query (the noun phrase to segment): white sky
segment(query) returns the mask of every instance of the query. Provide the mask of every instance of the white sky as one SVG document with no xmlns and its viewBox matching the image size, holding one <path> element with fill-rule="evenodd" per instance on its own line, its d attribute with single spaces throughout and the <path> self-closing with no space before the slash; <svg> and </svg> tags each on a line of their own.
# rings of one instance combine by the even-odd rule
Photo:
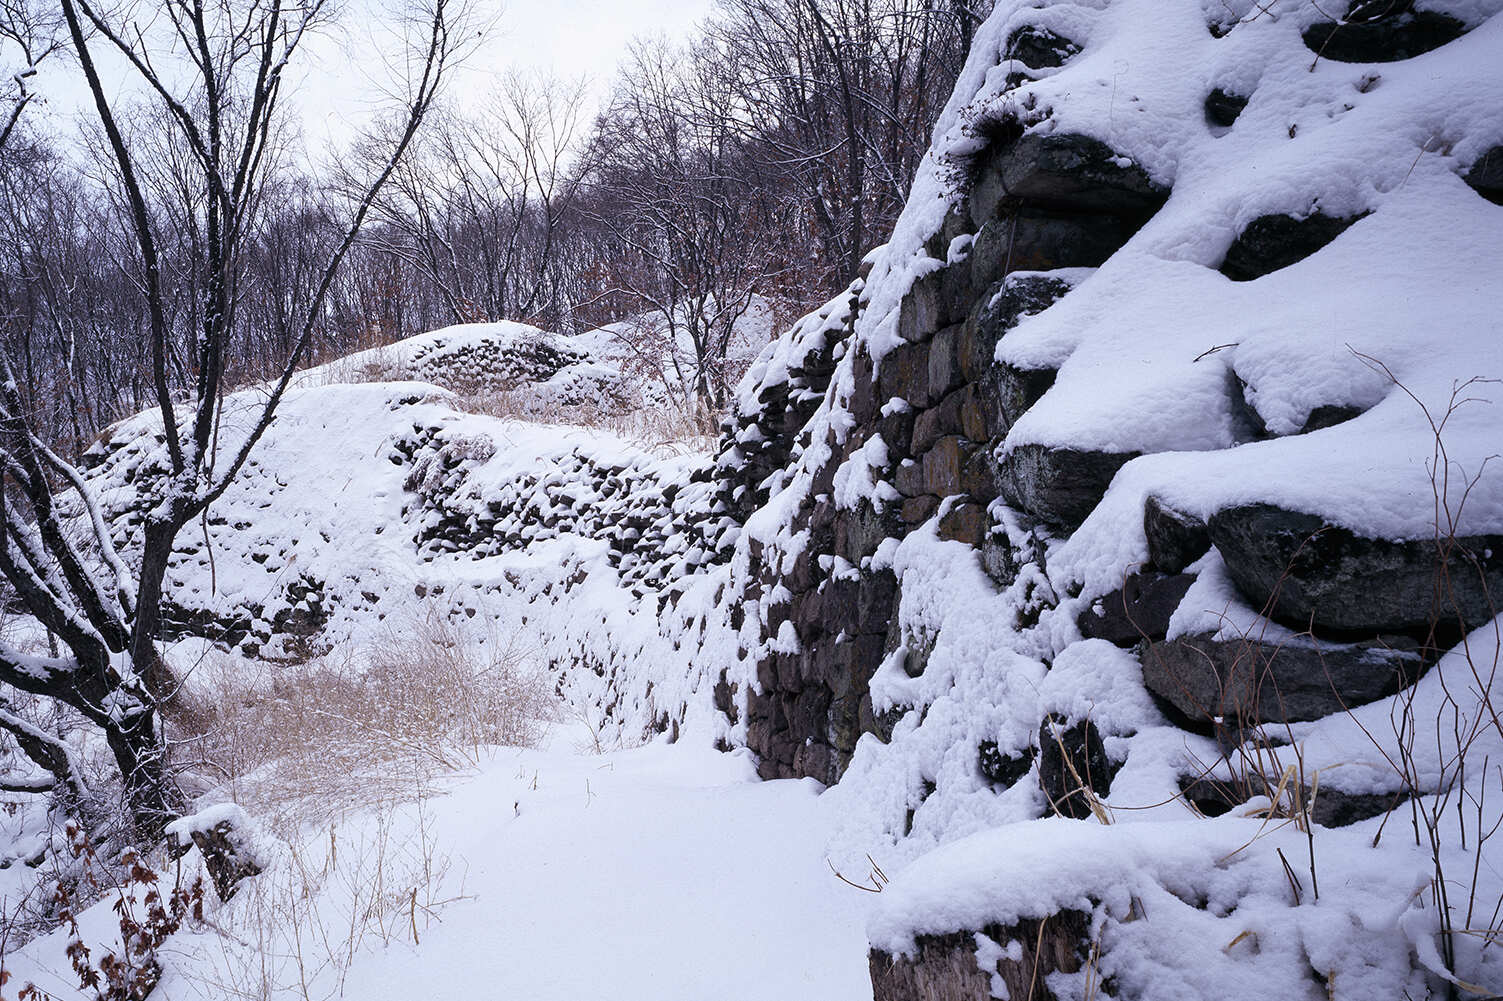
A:
<svg viewBox="0 0 1503 1001">
<path fill-rule="evenodd" d="M 539 68 L 565 78 L 586 76 L 596 101 L 609 89 L 619 59 L 632 38 L 656 33 L 680 39 L 714 7 L 712 0 L 475 0 L 480 20 L 494 22 L 490 34 L 453 79 L 451 93 L 462 101 L 465 94 L 482 94 L 496 77 L 513 68 Z M 310 151 L 321 149 L 331 140 L 338 144 L 358 131 L 362 118 L 376 105 L 379 96 L 372 82 L 384 73 L 380 50 L 393 51 L 388 10 L 402 0 L 347 0 L 339 28 L 301 52 L 305 77 L 298 81 L 290 96 L 303 108 L 304 130 Z M 49 128 L 65 131 L 71 118 L 88 102 L 77 64 L 56 60 L 43 66 L 38 89 L 48 97 L 47 106 L 35 109 Z"/>
<path fill-rule="evenodd" d="M 492 25 L 484 44 L 468 57 L 461 72 L 452 79 L 451 94 L 483 93 L 498 76 L 513 68 L 537 68 L 564 78 L 586 77 L 593 97 L 600 100 L 610 86 L 619 60 L 632 38 L 660 33 L 680 39 L 713 8 L 714 0 L 473 0 L 478 21 Z M 321 72 L 303 90 L 319 100 L 321 94 L 333 97 L 336 106 L 321 113 L 312 110 L 306 119 L 311 141 L 321 125 L 337 133 L 348 113 L 360 105 L 361 60 L 358 54 L 371 48 L 371 26 L 380 23 L 383 0 L 349 0 L 342 44 L 343 55 L 333 52 L 335 45 L 320 45 Z M 355 11 L 362 6 L 370 10 L 363 25 Z M 390 39 L 375 42 L 375 47 L 390 47 Z M 331 88 L 321 86 L 325 78 L 335 85 Z"/>
</svg>

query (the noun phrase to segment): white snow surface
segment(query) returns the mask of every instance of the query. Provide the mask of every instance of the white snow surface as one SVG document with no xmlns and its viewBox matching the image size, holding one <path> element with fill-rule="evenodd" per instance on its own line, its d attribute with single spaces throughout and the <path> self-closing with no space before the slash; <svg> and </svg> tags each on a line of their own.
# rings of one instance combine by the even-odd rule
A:
<svg viewBox="0 0 1503 1001">
<path fill-rule="evenodd" d="M 361 643 L 423 608 L 522 639 L 562 672 L 562 694 L 607 741 L 636 742 L 666 726 L 679 740 L 600 758 L 508 751 L 431 808 L 440 841 L 469 867 L 465 892 L 414 945 L 370 953 L 349 974 L 347 997 L 428 996 L 611 997 L 866 997 L 865 945 L 909 953 L 916 937 L 1080 909 L 1090 912 L 1101 968 L 1128 998 L 1422 998 L 1442 981 L 1431 856 L 1416 848 L 1409 812 L 1308 834 L 1247 804 L 1215 820 L 1199 816 L 1179 795 L 1183 776 L 1215 770 L 1217 743 L 1169 725 L 1148 698 L 1134 654 L 1078 635 L 1074 616 L 1146 559 L 1141 506 L 1150 493 L 1193 515 L 1256 500 L 1311 512 L 1365 535 L 1417 539 L 1435 531 L 1433 477 L 1447 478 L 1460 533 L 1503 532 L 1503 474 L 1492 464 L 1500 422 L 1490 379 L 1503 377 L 1495 295 L 1503 253 L 1503 209 L 1479 199 L 1456 175 L 1503 135 L 1503 1 L 1433 3 L 1473 26 L 1464 38 L 1415 60 L 1368 66 L 1313 59 L 1298 33 L 1323 15 L 1309 0 L 1096 0 L 1048 4 L 1002 0 L 982 27 L 891 240 L 869 256 L 870 274 L 760 351 L 735 395 L 744 416 L 814 348 L 844 334 L 854 296 L 862 308 L 805 438 L 743 529 L 722 523 L 702 456 L 660 452 L 603 432 L 459 414 L 448 391 L 420 382 L 301 386 L 290 394 L 249 470 L 222 501 L 203 545 L 173 565 L 173 587 L 221 616 L 254 607 L 252 633 L 301 601 L 286 585 L 303 577 L 321 584 L 325 641 Z M 938 266 L 923 248 L 961 196 L 958 165 L 980 148 L 976 120 L 1010 115 L 1032 128 L 1098 137 L 1173 191 L 1165 207 L 1120 252 L 999 343 L 999 361 L 1060 370 L 1054 388 L 1012 428 L 1005 444 L 1146 453 L 1123 466 L 1101 504 L 1068 540 L 1032 528 L 1000 502 L 992 509 L 1019 572 L 1005 589 L 984 573 L 975 549 L 939 539 L 931 523 L 878 552 L 901 579 L 900 647 L 870 682 L 874 710 L 894 720 L 890 742 L 864 736 L 841 783 L 820 795 L 811 783 L 752 784 L 746 754 L 709 751 L 745 741 L 745 711 L 734 725 L 714 707 L 716 682 L 754 691 L 768 595 L 748 600 L 754 542 L 786 569 L 810 542 L 794 521 L 831 449 L 850 435 L 856 344 L 880 361 L 897 343 L 898 306 L 915 278 Z M 1419 785 L 1436 782 L 1448 759 L 1447 722 L 1481 716 L 1500 644 L 1495 622 L 1433 668 L 1411 694 L 1289 729 L 1274 770 L 1300 760 L 1325 788 L 1355 794 L 1393 791 L 1396 721 L 1413 705 Z M 1046 820 L 1035 771 L 1001 789 L 978 772 L 978 745 L 1012 759 L 1036 749 L 1041 718 L 1095 721 L 1117 773 L 1101 806 L 1110 822 Z M 1259 215 L 1319 211 L 1363 218 L 1314 256 L 1249 283 L 1230 282 L 1215 269 L 1239 230 Z M 1200 574 L 1175 632 L 1268 627 L 1235 594 L 1214 554 L 1193 568 Z M 676 526 L 653 560 L 612 556 L 620 531 L 578 514 L 623 504 L 611 475 L 651 495 L 649 523 Z M 1072 60 L 1006 92 L 1005 39 L 1028 23 L 1051 27 L 1084 46 Z M 1446 873 L 1472 876 L 1485 911 L 1503 895 L 1496 844 L 1479 860 L 1472 836 L 1443 825 L 1438 855 Z M 835 478 L 840 507 L 887 500 L 888 450 L 875 438 Z M 494 502 L 526 545 L 494 550 L 445 544 L 440 522 L 479 525 Z M 1456 971 L 1496 992 L 1503 981 L 1503 952 L 1463 936 Z M 1208 128 L 1201 102 L 1214 85 L 1252 95 L 1232 129 Z M 138 498 L 125 473 L 147 456 L 125 449 L 102 470 L 116 513 Z M 1498 818 L 1503 796 L 1479 767 L 1464 784 L 1482 830 Z M 509 327 L 430 334 L 432 350 L 536 335 Z M 858 880 L 874 859 L 894 880 L 880 896 L 852 892 L 830 877 L 825 861 Z M 1355 406 L 1361 415 L 1327 430 L 1294 435 L 1318 405 Z M 1273 437 L 1252 442 L 1233 402 L 1239 380 Z M 417 341 L 397 353 L 408 377 L 426 378 Z M 1450 467 L 1437 467 L 1434 427 L 1460 393 L 1441 435 Z M 1495 770 L 1503 752 L 1489 736 L 1471 748 Z M 56 961 L 50 938 L 27 950 L 34 965 Z M 1084 997 L 1082 980 L 1051 980 L 1060 997 Z M 406 485 L 422 463 L 435 503 Z M 774 643 L 796 650 L 797 631 L 785 622 Z M 1219 39 L 1206 24 L 1242 17 Z"/>
<path fill-rule="evenodd" d="M 269 999 L 338 996 L 374 1001 L 422 998 L 450 1001 L 495 997 L 566 1001 L 603 996 L 629 1001 L 712 998 L 742 1001 L 861 1001 L 870 997 L 862 926 L 871 895 L 839 885 L 826 866 L 822 848 L 834 814 L 812 780 L 760 783 L 746 752 L 720 754 L 699 743 L 657 744 L 603 755 L 576 750 L 592 736 L 578 725 L 556 727 L 548 744 L 538 750 L 492 749 L 482 764 L 441 794 L 390 814 L 358 813 L 314 834 L 296 857 L 317 862 L 332 836 L 348 860 L 334 863 L 326 877 L 304 884 L 290 855 L 247 883 L 228 904 L 207 903 L 208 926 L 176 935 L 165 955 L 165 976 L 153 997 L 173 1001 L 229 997 L 270 983 Z M 390 944 L 373 935 L 348 956 L 329 963 L 328 935 L 342 948 L 351 897 L 344 879 L 374 873 L 374 860 L 354 857 L 375 851 L 385 838 L 390 890 L 417 885 L 427 901 L 424 861 L 444 870 L 433 886 L 445 903 L 430 916 L 416 910 L 416 944 L 407 910 L 399 905 Z M 59 931 L 6 956 L 15 984 L 33 981 L 61 1001 L 83 998 L 66 975 L 66 936 Z M 305 884 L 315 888 L 304 913 L 322 916 L 330 927 L 271 931 L 262 921 L 282 893 Z M 109 943 L 113 916 L 108 900 L 81 916 L 83 939 L 97 947 Z M 217 936 L 214 926 L 231 929 L 241 941 Z"/>
</svg>

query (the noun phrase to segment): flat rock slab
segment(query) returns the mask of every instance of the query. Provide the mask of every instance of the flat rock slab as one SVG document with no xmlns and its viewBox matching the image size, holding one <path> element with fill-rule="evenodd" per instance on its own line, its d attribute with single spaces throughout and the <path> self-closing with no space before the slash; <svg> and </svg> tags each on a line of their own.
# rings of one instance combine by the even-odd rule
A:
<svg viewBox="0 0 1503 1001">
<path fill-rule="evenodd" d="M 1194 575 L 1181 573 L 1167 574 L 1147 570 L 1127 577 L 1122 586 L 1102 598 L 1078 617 L 1077 625 L 1084 638 L 1099 638 L 1118 645 L 1131 646 L 1145 639 L 1162 639 L 1166 634 L 1170 619 L 1194 580 Z"/>
<path fill-rule="evenodd" d="M 1262 642 L 1256 639 L 1225 641 L 1202 635 L 1149 643 L 1141 656 L 1145 686 L 1188 724 L 1203 730 L 1223 720 L 1229 726 L 1314 720 L 1390 695 L 1415 681 L 1424 665 L 1413 644 L 1398 638 L 1350 644 L 1328 644 L 1302 638 L 1284 643 Z"/>
<path fill-rule="evenodd" d="M 1307 47 L 1321 57 L 1339 62 L 1358 63 L 1377 63 L 1398 61 L 1415 57 L 1438 48 L 1462 36 L 1466 31 L 1465 24 L 1439 12 L 1404 12 L 1370 21 L 1326 22 L 1310 26 L 1302 36 Z"/>
<path fill-rule="evenodd" d="M 1048 28 L 1037 25 L 1024 25 L 1015 30 L 1008 38 L 1005 48 L 1006 58 L 1014 59 L 1033 69 L 1060 67 L 1070 58 L 1081 51 L 1081 47 L 1073 41 Z"/>
<path fill-rule="evenodd" d="M 1150 564 L 1167 574 L 1178 574 L 1210 550 L 1211 542 L 1206 523 L 1193 515 L 1174 509 L 1155 496 L 1149 495 L 1144 503 L 1144 528 Z"/>
<path fill-rule="evenodd" d="M 994 365 L 996 347 L 1001 338 L 1024 317 L 1042 312 L 1069 292 L 1073 285 L 1063 279 L 1046 274 L 1014 273 L 994 283 L 980 296 L 966 321 L 965 334 L 961 342 L 960 366 L 963 378 L 975 381 Z M 1005 223 L 998 223 L 997 228 L 996 254 L 1006 254 L 1000 239 Z M 973 252 L 974 261 L 990 251 L 979 245 Z"/>
<path fill-rule="evenodd" d="M 1440 623 L 1478 627 L 1496 615 L 1493 596 L 1503 596 L 1503 536 L 1491 535 L 1436 541 L 1432 539 L 1393 541 L 1363 537 L 1311 514 L 1289 511 L 1265 503 L 1223 509 L 1209 519 L 1209 534 L 1237 585 L 1256 607 L 1270 606 L 1272 615 L 1302 629 L 1306 626 L 1366 634 L 1423 630 Z"/>
<path fill-rule="evenodd" d="M 1233 242 L 1220 268 L 1223 274 L 1235 281 L 1249 281 L 1297 263 L 1326 246 L 1356 221 L 1358 217 L 1334 217 L 1316 213 L 1302 218 L 1281 214 L 1264 215 L 1250 222 Z"/>
<path fill-rule="evenodd" d="M 1114 772 L 1099 732 L 1093 722 L 1085 719 L 1067 727 L 1067 721 L 1053 713 L 1042 721 L 1038 734 L 1038 783 L 1053 814 L 1081 821 L 1093 817 L 1093 802 L 1109 793 Z"/>
<path fill-rule="evenodd" d="M 997 996 L 992 990 L 993 976 L 1000 979 L 1011 1001 L 1057 1001 L 1047 982 L 1053 973 L 1076 973 L 1084 966 L 1090 934 L 1090 917 L 1085 912 L 1070 910 L 1042 919 L 1026 919 L 1009 926 L 988 925 L 978 932 L 959 931 L 943 935 L 918 935 L 913 955 L 894 955 L 873 948 L 869 954 L 873 1001 L 990 1001 Z M 982 969 L 976 952 L 983 936 L 1005 950 L 992 968 Z"/>
<path fill-rule="evenodd" d="M 1143 169 L 1096 138 L 1075 134 L 1051 135 L 1026 134 L 980 160 L 971 195 L 972 219 L 979 227 L 996 216 L 1004 200 L 1023 200 L 1038 206 L 1062 210 L 1144 218 L 1154 213 L 1167 197 L 1167 190 L 1154 183 Z"/>
<path fill-rule="evenodd" d="M 1489 149 L 1472 164 L 1463 178 L 1465 182 L 1485 198 L 1493 203 L 1503 205 L 1503 144 Z"/>
<path fill-rule="evenodd" d="M 1110 453 L 1028 444 L 1016 447 L 1002 459 L 999 471 L 1003 497 L 1010 503 L 1051 524 L 1077 527 L 1099 502 L 1117 471 L 1139 453 Z"/>
<path fill-rule="evenodd" d="M 1226 91 L 1220 88 L 1215 88 L 1205 97 L 1204 108 L 1207 121 L 1214 126 L 1225 128 L 1232 126 L 1245 108 L 1249 100 L 1246 96 Z"/>
</svg>

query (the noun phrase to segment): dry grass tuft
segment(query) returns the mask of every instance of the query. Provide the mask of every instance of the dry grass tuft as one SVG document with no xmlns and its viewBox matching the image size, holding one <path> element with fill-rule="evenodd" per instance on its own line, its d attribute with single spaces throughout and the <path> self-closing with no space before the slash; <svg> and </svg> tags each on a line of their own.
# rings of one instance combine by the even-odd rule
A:
<svg viewBox="0 0 1503 1001">
<path fill-rule="evenodd" d="M 194 689 L 173 716 L 174 753 L 184 772 L 225 793 L 283 835 L 379 800 L 421 796 L 441 774 L 477 765 L 488 746 L 534 746 L 558 711 L 547 673 L 534 667 L 528 653 L 493 636 L 481 643 L 434 613 L 413 623 L 389 630 L 370 652 L 344 658 L 327 657 L 295 665 L 263 665 L 225 657 L 207 662 L 196 671 Z"/>
</svg>

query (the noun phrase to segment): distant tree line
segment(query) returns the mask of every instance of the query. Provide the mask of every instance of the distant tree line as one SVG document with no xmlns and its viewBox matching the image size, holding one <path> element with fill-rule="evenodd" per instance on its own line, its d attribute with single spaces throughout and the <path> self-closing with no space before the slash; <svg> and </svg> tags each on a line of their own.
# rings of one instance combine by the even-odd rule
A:
<svg viewBox="0 0 1503 1001">
<path fill-rule="evenodd" d="M 511 318 L 570 333 L 646 313 L 661 318 L 652 335 L 692 346 L 691 389 L 718 403 L 729 379 L 722 365 L 731 328 L 755 296 L 767 297 L 787 318 L 840 289 L 890 229 L 984 10 L 976 0 L 723 0 L 686 43 L 641 39 L 630 48 L 604 109 L 589 121 L 583 85 L 517 74 L 504 77 L 489 94 L 450 93 L 428 116 L 323 297 L 302 361 L 312 363 L 450 323 Z M 137 182 L 157 240 L 161 300 L 154 308 L 144 296 L 137 230 L 106 132 L 96 125 L 75 142 L 33 109 L 28 72 L 41 58 L 70 59 L 62 17 L 41 0 L 0 0 L 0 52 L 7 83 L 0 115 L 0 341 L 16 370 L 23 404 L 64 454 L 75 457 L 112 421 L 157 402 L 152 323 L 166 325 L 163 367 L 172 390 L 187 398 L 200 374 L 196 341 L 216 300 L 233 327 L 223 364 L 226 386 L 274 376 L 299 341 L 301 319 L 347 226 L 349 194 L 367 172 L 370 150 L 360 146 L 314 169 L 292 155 L 287 118 L 270 121 L 257 169 L 266 182 L 235 220 L 233 287 L 210 292 L 203 194 L 191 175 L 196 155 L 149 101 L 120 111 L 119 128 L 138 156 Z"/>
</svg>

